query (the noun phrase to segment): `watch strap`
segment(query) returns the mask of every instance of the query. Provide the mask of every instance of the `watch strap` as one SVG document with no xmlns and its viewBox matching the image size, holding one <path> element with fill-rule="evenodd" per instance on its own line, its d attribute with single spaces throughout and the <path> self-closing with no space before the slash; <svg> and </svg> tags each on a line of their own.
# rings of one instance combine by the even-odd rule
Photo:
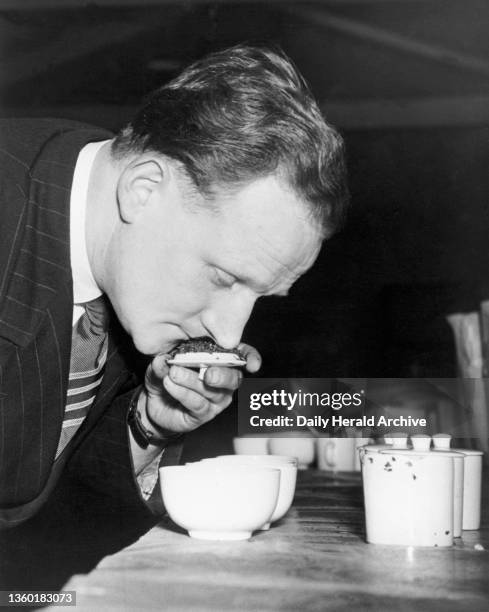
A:
<svg viewBox="0 0 489 612">
<path fill-rule="evenodd" d="M 140 414 L 138 410 L 138 402 L 139 394 L 137 394 L 131 402 L 127 418 L 127 422 L 134 438 L 139 447 L 145 449 L 151 444 L 152 445 L 162 446 L 168 438 L 155 436 L 151 431 L 145 428 L 142 422 Z"/>
</svg>

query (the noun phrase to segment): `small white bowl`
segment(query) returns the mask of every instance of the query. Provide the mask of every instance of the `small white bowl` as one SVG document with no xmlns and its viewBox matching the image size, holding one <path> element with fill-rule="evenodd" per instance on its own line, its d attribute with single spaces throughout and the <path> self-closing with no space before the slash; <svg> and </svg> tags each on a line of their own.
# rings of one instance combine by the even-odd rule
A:
<svg viewBox="0 0 489 612">
<path fill-rule="evenodd" d="M 201 462 L 184 466 L 169 466 L 160 468 L 160 483 L 164 505 L 169 515 L 174 522 L 188 531 L 190 536 L 195 538 L 215 540 L 241 540 L 249 538 L 253 532 L 269 522 L 276 507 L 280 488 L 280 470 L 263 466 L 252 466 L 224 465 L 213 462 Z"/>
<path fill-rule="evenodd" d="M 235 466 L 258 466 L 278 468 L 281 472 L 279 493 L 276 506 L 270 520 L 261 527 L 262 531 L 269 529 L 271 523 L 279 520 L 287 513 L 291 506 L 294 498 L 297 476 L 297 464 L 295 458 L 269 455 L 230 455 L 201 460 L 202 463 L 211 462 L 222 465 Z"/>
</svg>

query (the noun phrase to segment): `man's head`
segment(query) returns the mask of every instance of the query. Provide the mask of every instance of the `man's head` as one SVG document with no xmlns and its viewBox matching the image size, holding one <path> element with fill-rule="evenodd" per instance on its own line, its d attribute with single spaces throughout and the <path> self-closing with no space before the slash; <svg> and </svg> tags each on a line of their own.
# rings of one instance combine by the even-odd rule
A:
<svg viewBox="0 0 489 612">
<path fill-rule="evenodd" d="M 116 193 L 119 216 L 104 252 L 104 272 L 99 278 L 121 321 L 140 351 L 150 354 L 167 351 L 186 337 L 209 335 L 227 349 L 237 345 L 257 297 L 284 293 L 314 263 L 324 237 L 332 234 L 343 219 L 348 198 L 341 137 L 326 124 L 304 82 L 286 58 L 268 50 L 249 47 L 238 47 L 209 56 L 187 68 L 180 76 L 152 94 L 132 122 L 112 142 L 111 155 L 117 170 Z"/>
<path fill-rule="evenodd" d="M 217 191 L 229 191 L 243 186 L 258 178 L 277 174 L 305 202 L 327 236 L 335 232 L 343 220 L 348 200 L 343 143 L 338 133 L 326 123 L 305 82 L 285 55 L 264 48 L 238 46 L 208 56 L 187 68 L 180 76 L 151 94 L 128 127 L 121 131 L 113 143 L 112 151 L 116 156 L 149 150 L 157 152 L 181 163 L 186 174 L 202 196 L 211 200 Z"/>
</svg>

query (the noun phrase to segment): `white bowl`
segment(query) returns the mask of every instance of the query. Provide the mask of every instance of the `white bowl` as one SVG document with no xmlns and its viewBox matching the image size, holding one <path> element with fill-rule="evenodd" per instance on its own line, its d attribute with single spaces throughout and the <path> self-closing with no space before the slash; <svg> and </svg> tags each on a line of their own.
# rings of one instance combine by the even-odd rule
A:
<svg viewBox="0 0 489 612">
<path fill-rule="evenodd" d="M 249 538 L 254 531 L 259 529 L 270 520 L 277 505 L 280 483 L 280 470 L 266 467 L 224 465 L 213 462 L 204 462 L 183 466 L 170 466 L 160 468 L 160 483 L 164 505 L 169 515 L 174 522 L 188 531 L 191 537 L 203 539 L 222 540 L 240 540 Z"/>
<path fill-rule="evenodd" d="M 291 506 L 294 498 L 297 476 L 297 464 L 295 458 L 269 455 L 230 455 L 201 460 L 202 463 L 213 462 L 221 465 L 236 466 L 248 465 L 249 466 L 258 466 L 278 468 L 281 474 L 280 479 L 280 485 L 277 503 L 270 520 L 261 527 L 262 531 L 268 529 L 271 523 L 279 520 L 287 513 Z"/>
</svg>

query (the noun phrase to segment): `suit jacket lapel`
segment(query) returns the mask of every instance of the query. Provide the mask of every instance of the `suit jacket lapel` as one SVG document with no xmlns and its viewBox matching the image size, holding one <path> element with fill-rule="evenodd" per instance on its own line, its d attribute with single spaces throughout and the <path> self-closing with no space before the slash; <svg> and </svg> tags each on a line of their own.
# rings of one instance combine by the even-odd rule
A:
<svg viewBox="0 0 489 612">
<path fill-rule="evenodd" d="M 72 294 L 72 277 L 70 261 L 69 210 L 71 189 L 75 164 L 80 150 L 89 140 L 102 140 L 107 134 L 95 128 L 59 132 L 45 144 L 31 167 L 24 170 L 28 178 L 25 183 L 16 185 L 2 212 L 2 221 L 6 219 L 5 236 L 2 228 L 2 243 L 0 247 L 0 292 L 2 299 L 0 306 L 0 335 L 20 346 L 25 346 L 33 339 L 49 305 L 55 300 L 63 302 L 65 316 L 62 324 L 71 328 Z"/>
</svg>

